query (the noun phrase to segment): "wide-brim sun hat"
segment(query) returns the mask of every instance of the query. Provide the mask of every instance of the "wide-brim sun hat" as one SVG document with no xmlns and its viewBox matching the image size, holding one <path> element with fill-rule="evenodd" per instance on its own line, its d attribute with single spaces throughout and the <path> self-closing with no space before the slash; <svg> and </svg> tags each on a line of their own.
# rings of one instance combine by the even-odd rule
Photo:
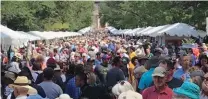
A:
<svg viewBox="0 0 208 99">
<path fill-rule="evenodd" d="M 174 93 L 178 95 L 182 95 L 187 97 L 191 99 L 199 99 L 200 94 L 200 90 L 199 86 L 193 83 L 189 82 L 185 81 L 187 82 L 185 82 L 181 85 L 182 86 L 178 88 L 174 88 L 173 91 Z"/>
<path fill-rule="evenodd" d="M 30 95 L 34 95 L 38 94 L 37 90 L 34 88 L 28 85 L 23 86 L 11 84 L 8 86 L 11 88 L 15 88 L 20 87 L 28 89 L 28 90 L 27 94 Z"/>
</svg>

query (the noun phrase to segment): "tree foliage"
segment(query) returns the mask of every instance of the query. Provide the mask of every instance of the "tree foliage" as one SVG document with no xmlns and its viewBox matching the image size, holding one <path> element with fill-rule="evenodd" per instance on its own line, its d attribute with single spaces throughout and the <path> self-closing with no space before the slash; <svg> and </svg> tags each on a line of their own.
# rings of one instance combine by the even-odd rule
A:
<svg viewBox="0 0 208 99">
<path fill-rule="evenodd" d="M 41 30 L 39 31 L 50 30 L 77 30 L 87 26 L 91 25 L 91 20 L 93 8 L 93 2 L 89 1 L 78 2 L 76 1 L 25 1 L 2 1 L 1 4 L 1 21 L 3 25 L 5 25 L 14 30 L 24 31 Z"/>
<path fill-rule="evenodd" d="M 101 2 L 100 6 L 101 10 L 101 21 L 103 25 L 106 22 L 110 23 L 109 24 L 118 28 L 134 28 L 138 27 L 155 26 L 162 25 L 175 23 L 177 22 L 181 22 L 189 24 L 195 26 L 200 29 L 205 30 L 205 19 L 208 15 L 208 2 L 204 1 L 152 1 L 133 1 L 125 2 L 120 1 L 118 2 Z"/>
</svg>

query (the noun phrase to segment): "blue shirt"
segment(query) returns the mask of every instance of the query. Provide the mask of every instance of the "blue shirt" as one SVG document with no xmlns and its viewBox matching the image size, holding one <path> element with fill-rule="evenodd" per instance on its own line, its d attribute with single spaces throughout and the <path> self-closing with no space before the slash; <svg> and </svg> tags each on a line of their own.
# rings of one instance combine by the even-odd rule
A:
<svg viewBox="0 0 208 99">
<path fill-rule="evenodd" d="M 189 73 L 185 73 L 182 68 L 178 68 L 180 69 L 177 69 L 173 75 L 173 77 L 178 79 L 181 80 L 181 78 L 184 74 L 185 78 L 185 82 L 186 81 L 190 80 L 190 74 Z"/>
<path fill-rule="evenodd" d="M 150 70 L 144 73 L 141 78 L 139 84 L 138 88 L 141 90 L 145 90 L 143 89 L 147 88 L 151 86 L 153 82 L 152 75 L 155 68 L 150 68 Z"/>
<path fill-rule="evenodd" d="M 78 99 L 80 95 L 80 88 L 78 87 L 76 87 L 75 82 L 75 77 L 73 77 L 73 78 L 69 80 L 66 86 L 66 91 L 64 92 L 70 96 L 70 97 L 74 99 Z"/>
<path fill-rule="evenodd" d="M 95 60 L 95 66 L 97 66 L 101 65 L 102 62 L 100 60 L 96 59 Z"/>
</svg>

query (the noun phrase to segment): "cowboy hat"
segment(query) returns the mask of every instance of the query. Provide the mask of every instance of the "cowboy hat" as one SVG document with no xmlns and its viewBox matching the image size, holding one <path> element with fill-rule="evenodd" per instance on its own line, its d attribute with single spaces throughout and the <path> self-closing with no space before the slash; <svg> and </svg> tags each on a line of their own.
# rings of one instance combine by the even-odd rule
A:
<svg viewBox="0 0 208 99">
<path fill-rule="evenodd" d="M 27 77 L 23 76 L 18 76 L 16 80 L 15 80 L 13 84 L 9 84 L 10 89 L 11 88 L 15 88 L 20 87 L 27 88 L 28 90 L 27 94 L 32 95 L 37 94 L 37 90 L 27 84 L 29 84 L 29 81 Z"/>
</svg>

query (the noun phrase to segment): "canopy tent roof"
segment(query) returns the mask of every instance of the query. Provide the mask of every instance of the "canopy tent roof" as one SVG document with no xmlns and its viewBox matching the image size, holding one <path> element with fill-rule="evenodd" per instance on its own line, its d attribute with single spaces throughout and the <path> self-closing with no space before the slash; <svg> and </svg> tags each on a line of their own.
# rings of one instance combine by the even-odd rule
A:
<svg viewBox="0 0 208 99">
<path fill-rule="evenodd" d="M 201 30 L 197 30 L 193 27 L 187 24 L 183 23 L 177 23 L 169 25 L 164 25 L 155 27 L 151 27 L 151 26 L 144 28 L 127 29 L 119 30 L 117 30 L 114 34 L 120 35 L 123 34 L 131 36 L 149 36 L 153 37 L 165 35 L 166 33 L 166 35 L 182 37 L 184 36 L 187 37 L 193 36 L 194 37 L 203 37 L 207 36 L 207 33 Z"/>
<path fill-rule="evenodd" d="M 150 26 L 136 33 L 137 36 L 142 36 L 142 33 L 149 30 L 155 28 Z"/>
<path fill-rule="evenodd" d="M 204 37 L 208 35 L 205 31 L 199 30 L 197 30 L 197 35 L 201 37 Z"/>
<path fill-rule="evenodd" d="M 158 32 L 159 31 L 171 25 L 164 25 L 162 26 L 155 27 L 153 28 L 148 30 L 141 33 L 141 35 L 143 35 L 148 36 Z"/>
<path fill-rule="evenodd" d="M 166 34 L 172 36 L 180 36 L 178 37 L 185 36 L 189 37 L 192 36 L 197 37 L 198 36 L 197 33 L 196 29 L 193 27 L 187 24 L 183 23 L 176 23 L 174 24 L 169 26 L 161 30 L 156 33 L 151 35 L 151 36 L 155 37 L 156 36 L 160 36 Z"/>
<path fill-rule="evenodd" d="M 92 31 L 92 27 L 86 27 L 78 31 L 79 33 L 84 34 L 89 32 Z"/>
<path fill-rule="evenodd" d="M 111 32 L 109 33 L 116 34 L 117 30 L 118 31 L 115 27 L 109 26 L 105 28 L 109 31 Z"/>
<path fill-rule="evenodd" d="M 1 25 L 0 28 L 1 26 L 1 41 L 2 49 L 8 49 L 11 45 L 16 46 L 16 47 L 24 44 L 25 43 L 29 40 L 27 36 L 18 32 L 14 31 L 10 29 L 5 26 Z"/>
<path fill-rule="evenodd" d="M 30 31 L 29 33 L 35 36 L 37 36 L 41 38 L 42 39 L 52 39 L 59 38 L 68 37 L 75 36 L 79 36 L 82 34 L 75 32 L 67 32 L 57 31 L 59 32 L 49 31 L 42 32 L 36 31 Z"/>
<path fill-rule="evenodd" d="M 25 35 L 28 39 L 29 41 L 40 40 L 41 38 L 30 34 L 22 31 L 16 31 L 23 35 Z"/>
</svg>

